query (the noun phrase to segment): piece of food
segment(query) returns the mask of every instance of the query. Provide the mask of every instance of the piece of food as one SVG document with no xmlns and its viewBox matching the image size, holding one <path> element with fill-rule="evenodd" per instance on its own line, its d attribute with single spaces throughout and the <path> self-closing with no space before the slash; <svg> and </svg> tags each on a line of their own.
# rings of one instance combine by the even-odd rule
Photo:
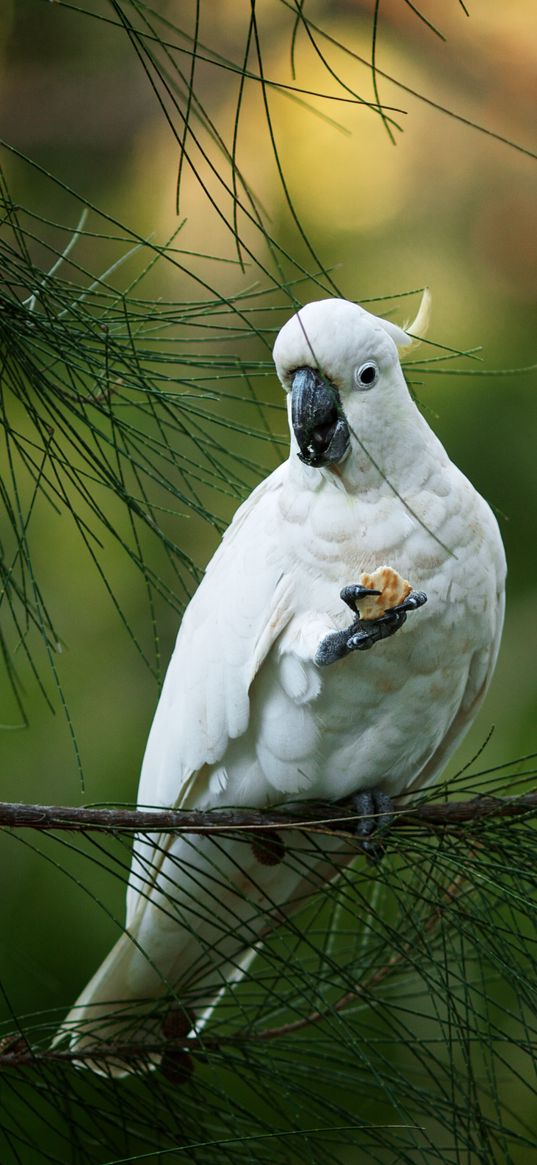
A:
<svg viewBox="0 0 537 1165">
<path fill-rule="evenodd" d="M 395 570 L 384 564 L 373 573 L 362 573 L 359 578 L 359 582 L 363 586 L 380 591 L 380 594 L 360 599 L 358 606 L 361 620 L 371 620 L 379 618 L 388 610 L 396 606 L 405 600 L 413 589 L 410 583 L 406 580 Z"/>
</svg>

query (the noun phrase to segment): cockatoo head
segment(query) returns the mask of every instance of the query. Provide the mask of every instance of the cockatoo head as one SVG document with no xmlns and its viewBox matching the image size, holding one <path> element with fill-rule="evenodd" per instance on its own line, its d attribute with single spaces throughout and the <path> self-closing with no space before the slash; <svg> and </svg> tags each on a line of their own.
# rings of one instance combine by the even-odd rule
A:
<svg viewBox="0 0 537 1165">
<path fill-rule="evenodd" d="M 378 427 L 397 423 L 397 416 L 406 410 L 411 403 L 399 360 L 398 349 L 409 348 L 414 339 L 395 324 L 375 316 L 349 301 L 334 298 L 309 303 L 288 321 L 279 333 L 273 351 L 273 356 L 279 378 L 290 397 L 291 450 L 308 466 L 316 468 L 335 466 L 345 459 L 355 441 L 370 437 Z M 429 293 L 411 329 L 417 334 L 425 329 Z"/>
</svg>

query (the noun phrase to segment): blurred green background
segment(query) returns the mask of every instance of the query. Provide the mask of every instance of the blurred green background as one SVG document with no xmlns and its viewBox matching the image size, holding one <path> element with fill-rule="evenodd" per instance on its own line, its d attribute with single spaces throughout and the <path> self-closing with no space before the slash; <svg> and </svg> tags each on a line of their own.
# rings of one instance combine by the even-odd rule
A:
<svg viewBox="0 0 537 1165">
<path fill-rule="evenodd" d="M 402 322 L 411 318 L 419 299 L 396 301 L 398 293 L 429 285 L 433 293 L 432 340 L 457 349 L 480 347 L 485 369 L 515 369 L 537 363 L 537 172 L 535 126 L 537 87 L 537 17 L 533 0 L 481 0 L 471 5 L 422 3 L 420 13 L 441 25 L 444 41 L 404 2 L 389 0 L 381 6 L 376 48 L 379 96 L 401 128 L 394 145 L 379 115 L 355 103 L 310 96 L 300 101 L 269 87 L 272 132 L 297 216 L 342 294 L 359 301 L 395 297 L 371 307 Z M 90 5 L 91 15 L 41 0 L 4 0 L 0 23 L 2 137 L 137 234 L 164 240 L 177 227 L 178 144 L 124 30 L 92 17 L 114 15 L 105 0 Z M 25 679 L 29 727 L 2 732 L 1 798 L 52 803 L 134 800 L 141 756 L 157 697 L 157 683 L 134 649 L 72 523 L 43 504 L 32 518 L 31 541 L 35 570 L 66 648 L 56 661 L 81 751 L 86 783 L 82 790 L 68 728 L 51 681 L 46 682 L 58 709 L 52 716 L 29 672 Z M 535 371 L 497 376 L 413 375 L 421 405 L 450 454 L 497 511 L 507 551 L 509 576 L 507 623 L 496 677 L 479 719 L 449 769 L 456 773 L 496 727 L 476 767 L 488 768 L 533 751 L 536 740 L 535 534 L 537 405 Z M 3 983 L 15 1012 L 67 1005 L 105 953 L 122 919 L 122 886 L 95 867 L 94 890 L 111 915 L 38 855 L 46 842 L 2 838 L 4 892 L 0 908 L 3 933 L 10 936 L 4 959 Z M 369 102 L 375 99 L 370 69 L 356 58 L 370 59 L 373 2 L 313 3 L 309 15 L 357 57 L 324 40 L 326 55 L 349 89 L 335 81 L 305 35 L 297 36 L 293 78 L 290 43 L 293 18 L 285 5 L 266 0 L 258 6 L 265 76 L 337 98 L 356 90 Z M 314 268 L 289 209 L 273 154 L 260 85 L 246 83 L 237 138 L 237 161 L 261 205 L 273 238 L 289 253 Z M 234 239 L 216 209 L 229 221 L 231 204 L 198 149 L 198 165 L 182 173 L 180 247 L 236 261 Z M 246 256 L 246 268 L 189 257 L 188 274 L 162 262 L 149 277 L 150 295 L 175 302 L 201 296 L 195 277 L 206 279 L 223 295 L 236 294 L 264 277 Z M 79 210 L 68 194 L 8 153 L 3 159 L 14 198 L 52 221 L 75 227 Z M 101 557 L 124 615 L 145 644 L 151 641 L 144 583 L 110 538 Z M 222 0 L 203 6 L 200 40 L 241 66 L 249 7 Z M 239 83 L 237 74 L 201 61 L 197 65 L 196 90 L 229 147 L 233 138 Z M 184 521 L 181 543 L 201 567 L 217 545 L 218 534 L 209 524 Z M 163 604 L 157 609 L 162 658 L 168 659 L 177 629 L 178 614 Z M 77 253 L 96 273 L 107 265 L 108 245 L 85 239 Z M 272 263 L 263 235 L 242 216 L 242 234 L 261 263 Z M 277 452 L 253 442 L 248 454 L 264 472 L 276 463 Z M 294 308 L 281 294 L 263 324 L 276 328 Z M 263 397 L 278 403 L 280 391 L 270 372 L 262 380 Z M 267 349 L 253 337 L 246 348 L 253 359 L 268 360 Z M 180 4 L 183 28 L 193 30 L 195 4 Z M 160 16 L 178 20 L 177 3 L 157 4 Z M 47 267 L 52 260 L 38 241 L 33 259 Z M 5 724 L 18 722 L 6 687 Z M 306 283 L 295 292 L 303 300 L 316 297 L 315 285 Z M 284 434 L 284 417 L 274 411 L 276 433 Z M 221 513 L 228 519 L 236 503 L 223 501 Z M 201 173 L 217 208 L 198 184 Z M 224 165 L 215 146 L 211 155 L 217 168 Z M 494 133 L 480 133 L 467 122 L 476 122 Z M 468 360 L 444 366 L 473 369 Z M 512 148 L 495 133 L 530 152 Z M 251 47 L 250 68 L 259 67 Z"/>
</svg>

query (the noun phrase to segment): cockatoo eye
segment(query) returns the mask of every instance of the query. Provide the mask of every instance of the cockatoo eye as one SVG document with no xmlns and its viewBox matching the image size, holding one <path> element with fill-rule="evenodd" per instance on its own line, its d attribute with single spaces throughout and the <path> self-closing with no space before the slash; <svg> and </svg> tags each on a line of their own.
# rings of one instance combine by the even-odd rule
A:
<svg viewBox="0 0 537 1165">
<path fill-rule="evenodd" d="M 379 374 L 379 370 L 377 364 L 371 360 L 366 362 L 354 370 L 353 378 L 354 386 L 361 391 L 366 391 L 372 388 L 378 380 Z"/>
</svg>

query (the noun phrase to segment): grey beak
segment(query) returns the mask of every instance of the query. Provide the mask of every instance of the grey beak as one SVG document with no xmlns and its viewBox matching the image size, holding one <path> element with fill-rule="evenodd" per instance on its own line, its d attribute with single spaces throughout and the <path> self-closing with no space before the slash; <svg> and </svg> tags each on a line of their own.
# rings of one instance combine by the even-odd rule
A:
<svg viewBox="0 0 537 1165">
<path fill-rule="evenodd" d="M 350 439 L 348 426 L 337 390 L 331 385 L 315 370 L 308 368 L 300 368 L 294 374 L 292 384 L 292 401 L 291 414 L 293 430 L 300 450 L 298 456 L 306 464 L 313 467 L 318 467 L 339 462 L 347 451 Z"/>
</svg>

